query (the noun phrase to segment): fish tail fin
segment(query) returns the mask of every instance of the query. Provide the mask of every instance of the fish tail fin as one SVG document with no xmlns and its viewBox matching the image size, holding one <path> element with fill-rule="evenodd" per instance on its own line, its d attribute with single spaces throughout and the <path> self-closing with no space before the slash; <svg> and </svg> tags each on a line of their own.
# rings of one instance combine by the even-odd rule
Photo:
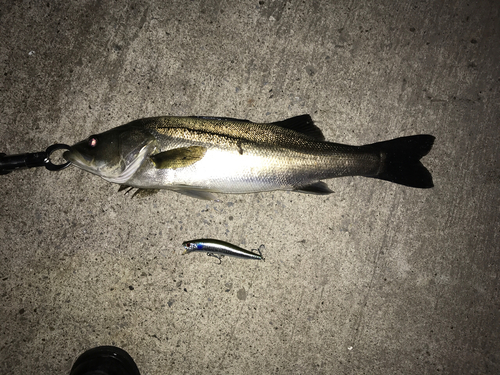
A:
<svg viewBox="0 0 500 375">
<path fill-rule="evenodd" d="M 420 160 L 424 156 L 430 151 L 434 143 L 435 137 L 431 135 L 414 135 L 368 145 L 368 147 L 374 147 L 380 152 L 382 159 L 381 167 L 379 173 L 374 178 L 382 179 L 403 185 L 418 188 L 430 188 L 434 187 L 431 173 L 424 167 Z"/>
</svg>

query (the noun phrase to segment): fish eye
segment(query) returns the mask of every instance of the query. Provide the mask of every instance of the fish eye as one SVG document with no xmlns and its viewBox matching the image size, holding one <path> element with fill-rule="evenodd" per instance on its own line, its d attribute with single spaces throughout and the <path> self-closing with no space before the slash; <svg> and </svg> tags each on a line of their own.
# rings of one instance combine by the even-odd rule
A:
<svg viewBox="0 0 500 375">
<path fill-rule="evenodd" d="M 187 242 L 183 245 L 185 245 L 185 247 L 191 247 L 191 243 L 189 242 Z"/>
<path fill-rule="evenodd" d="M 98 141 L 96 136 L 90 136 L 88 140 L 88 144 L 91 148 L 95 148 L 97 145 Z"/>
</svg>

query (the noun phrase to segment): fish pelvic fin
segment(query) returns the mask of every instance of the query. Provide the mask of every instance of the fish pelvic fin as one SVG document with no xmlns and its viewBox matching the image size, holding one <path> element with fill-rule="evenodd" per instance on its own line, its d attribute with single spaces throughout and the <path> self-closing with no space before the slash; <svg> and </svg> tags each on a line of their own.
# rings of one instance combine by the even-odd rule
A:
<svg viewBox="0 0 500 375">
<path fill-rule="evenodd" d="M 415 188 L 431 188 L 434 186 L 431 173 L 427 169 L 420 161 L 422 157 L 428 154 L 434 143 L 435 137 L 431 135 L 413 135 L 415 136 L 402 137 L 387 141 L 375 143 L 364 147 L 374 148 L 380 152 L 381 158 L 381 165 L 378 175 L 368 177 L 376 178 Z"/>
<path fill-rule="evenodd" d="M 132 194 L 132 198 L 143 198 L 154 195 L 160 191 L 159 189 L 151 189 L 139 188 Z M 124 191 L 122 190 L 128 190 L 123 195 L 127 195 L 135 188 L 127 185 L 126 185 L 121 184 L 118 190 L 118 192 Z"/>
</svg>

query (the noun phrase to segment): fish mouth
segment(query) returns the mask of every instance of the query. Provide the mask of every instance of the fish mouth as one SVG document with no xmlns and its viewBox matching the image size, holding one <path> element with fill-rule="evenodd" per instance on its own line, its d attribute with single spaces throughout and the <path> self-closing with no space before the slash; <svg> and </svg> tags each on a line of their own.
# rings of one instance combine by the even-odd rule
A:
<svg viewBox="0 0 500 375">
<path fill-rule="evenodd" d="M 83 156 L 78 152 L 73 149 L 68 150 L 70 151 L 65 151 L 63 154 L 63 158 L 67 161 L 74 164 L 78 166 L 81 166 L 82 164 L 82 160 L 84 160 Z"/>
<path fill-rule="evenodd" d="M 88 158 L 87 158 L 79 152 L 72 148 L 68 151 L 65 151 L 62 156 L 67 161 L 82 169 L 95 173 L 91 165 L 92 160 Z"/>
<path fill-rule="evenodd" d="M 65 151 L 63 154 L 63 158 L 67 161 L 69 162 L 73 162 L 72 155 L 71 151 Z"/>
</svg>

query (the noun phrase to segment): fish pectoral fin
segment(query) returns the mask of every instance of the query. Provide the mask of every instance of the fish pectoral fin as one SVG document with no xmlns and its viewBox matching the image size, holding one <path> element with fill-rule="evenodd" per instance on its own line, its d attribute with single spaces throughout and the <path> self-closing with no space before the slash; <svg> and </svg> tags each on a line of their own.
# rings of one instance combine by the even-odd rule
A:
<svg viewBox="0 0 500 375">
<path fill-rule="evenodd" d="M 333 192 L 327 185 L 327 184 L 321 181 L 319 181 L 314 183 L 307 185 L 294 188 L 294 191 L 302 192 L 303 193 L 321 195 L 327 195 L 333 193 Z"/>
<path fill-rule="evenodd" d="M 158 153 L 150 157 L 154 164 L 157 169 L 174 169 L 181 168 L 189 166 L 202 159 L 205 154 L 207 150 L 206 147 L 198 146 L 192 146 L 186 147 L 178 148 Z"/>
</svg>

